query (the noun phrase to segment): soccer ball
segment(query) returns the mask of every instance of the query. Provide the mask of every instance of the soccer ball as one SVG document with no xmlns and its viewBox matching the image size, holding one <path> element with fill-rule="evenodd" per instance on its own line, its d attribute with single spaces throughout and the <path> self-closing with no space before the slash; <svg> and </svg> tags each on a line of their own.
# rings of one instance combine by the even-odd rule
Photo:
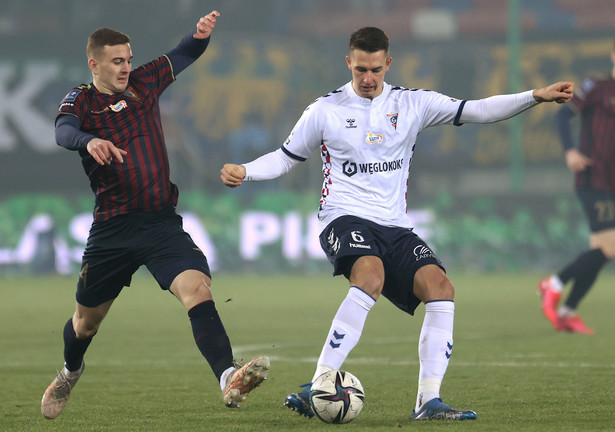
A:
<svg viewBox="0 0 615 432">
<path fill-rule="evenodd" d="M 325 423 L 348 423 L 357 417 L 363 408 L 365 394 L 361 383 L 355 376 L 348 372 L 341 370 L 331 370 L 319 376 L 312 384 L 309 398 L 312 409 L 317 417 Z"/>
</svg>

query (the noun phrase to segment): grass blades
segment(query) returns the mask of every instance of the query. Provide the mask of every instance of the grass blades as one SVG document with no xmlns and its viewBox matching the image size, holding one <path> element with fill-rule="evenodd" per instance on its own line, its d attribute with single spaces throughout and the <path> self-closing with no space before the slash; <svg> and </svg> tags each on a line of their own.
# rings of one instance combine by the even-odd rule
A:
<svg viewBox="0 0 615 432">
<path fill-rule="evenodd" d="M 424 309 L 421 305 L 414 318 L 401 313 L 382 298 L 370 312 L 361 341 L 343 366 L 361 380 L 366 392 L 365 408 L 359 417 L 348 425 L 330 425 L 301 418 L 282 406 L 285 396 L 310 380 L 333 315 L 348 289 L 345 279 L 322 276 L 299 276 L 215 275 L 212 287 L 217 306 L 238 359 L 248 360 L 259 354 L 269 354 L 272 363 L 268 381 L 250 395 L 240 410 L 224 407 L 219 385 L 194 344 L 186 311 L 170 294 L 161 291 L 151 276 L 139 273 L 116 301 L 86 355 L 86 370 L 61 417 L 49 422 L 40 413 L 40 397 L 62 363 L 62 328 L 73 312 L 76 278 L 61 277 L 0 279 L 0 400 L 0 430 L 5 431 L 328 431 L 341 428 L 356 431 L 424 430 L 437 431 L 595 431 L 615 429 L 612 410 L 615 405 L 615 369 L 613 339 L 615 292 L 615 273 L 603 273 L 579 310 L 589 326 L 596 328 L 596 335 L 563 334 L 552 330 L 540 311 L 536 285 L 542 275 L 495 274 L 471 275 L 449 273 L 456 288 L 456 318 L 454 349 L 442 390 L 443 401 L 458 409 L 473 409 L 479 416 L 475 422 L 415 422 L 409 418 L 415 402 L 418 370 L 417 345 Z"/>
</svg>

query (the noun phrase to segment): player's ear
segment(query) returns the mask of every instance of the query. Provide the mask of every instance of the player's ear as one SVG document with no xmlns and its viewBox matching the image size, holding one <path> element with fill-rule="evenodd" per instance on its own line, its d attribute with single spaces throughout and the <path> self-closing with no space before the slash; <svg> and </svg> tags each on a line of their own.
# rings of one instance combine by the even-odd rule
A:
<svg viewBox="0 0 615 432">
<path fill-rule="evenodd" d="M 346 56 L 345 58 L 348 68 L 351 69 L 351 61 L 350 56 Z"/>
<path fill-rule="evenodd" d="M 97 65 L 98 67 L 97 61 L 93 58 L 89 58 L 88 61 L 88 66 L 90 70 L 94 73 L 97 71 Z"/>
</svg>

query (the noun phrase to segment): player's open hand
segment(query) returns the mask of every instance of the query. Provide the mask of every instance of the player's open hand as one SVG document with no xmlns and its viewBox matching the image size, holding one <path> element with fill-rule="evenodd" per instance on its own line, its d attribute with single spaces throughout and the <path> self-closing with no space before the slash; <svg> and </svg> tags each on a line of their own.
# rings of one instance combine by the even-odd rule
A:
<svg viewBox="0 0 615 432">
<path fill-rule="evenodd" d="M 200 18 L 196 26 L 196 33 L 192 36 L 197 39 L 204 39 L 209 38 L 216 24 L 217 17 L 220 17 L 220 13 L 215 10 L 209 14 L 205 16 Z"/>
<path fill-rule="evenodd" d="M 569 169 L 574 173 L 581 172 L 593 165 L 593 160 L 589 158 L 575 149 L 568 149 L 565 154 L 566 163 Z"/>
<path fill-rule="evenodd" d="M 94 138 L 87 143 L 87 150 L 99 165 L 110 165 L 114 158 L 120 163 L 123 163 L 123 156 L 128 155 L 127 151 L 117 148 L 114 144 L 109 141 L 98 138 Z"/>
<path fill-rule="evenodd" d="M 223 183 L 227 186 L 233 188 L 241 185 L 246 175 L 246 170 L 243 165 L 229 164 L 225 164 L 221 170 L 221 174 L 220 177 Z"/>
<path fill-rule="evenodd" d="M 572 98 L 574 89 L 574 83 L 570 82 L 557 82 L 546 87 L 539 89 L 534 90 L 533 95 L 536 101 L 541 102 L 549 102 L 566 103 Z"/>
</svg>

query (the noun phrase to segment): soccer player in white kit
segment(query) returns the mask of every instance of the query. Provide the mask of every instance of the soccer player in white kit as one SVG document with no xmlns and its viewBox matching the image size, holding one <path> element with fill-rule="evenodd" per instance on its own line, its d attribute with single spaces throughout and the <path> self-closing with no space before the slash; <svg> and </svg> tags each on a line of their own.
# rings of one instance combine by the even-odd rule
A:
<svg viewBox="0 0 615 432">
<path fill-rule="evenodd" d="M 546 87 L 515 94 L 494 96 L 480 100 L 458 100 L 436 92 L 388 85 L 383 79 L 393 60 L 389 55 L 389 38 L 380 28 L 364 27 L 351 34 L 347 61 L 353 80 L 313 102 L 305 111 L 280 149 L 242 165 L 225 164 L 221 171 L 221 179 L 228 187 L 237 187 L 244 181 L 259 181 L 280 177 L 318 149 L 323 162 L 323 185 L 319 208 L 320 242 L 337 275 L 344 274 L 350 282 L 349 292 L 336 313 L 320 355 L 312 381 L 327 370 L 340 369 L 347 356 L 358 342 L 369 311 L 381 294 L 402 310 L 412 315 L 421 302 L 425 303 L 425 316 L 420 335 L 418 352 L 420 365 L 417 400 L 411 417 L 415 419 L 476 419 L 476 412 L 455 410 L 441 401 L 440 388 L 453 347 L 454 289 L 439 260 L 427 244 L 412 231 L 412 223 L 406 212 L 407 182 L 417 136 L 425 128 L 444 124 L 487 123 L 507 119 L 543 102 L 567 102 L 573 95 L 573 83 L 559 82 Z M 285 405 L 308 418 L 314 415 L 309 406 L 309 383 L 299 392 L 286 397 Z"/>
</svg>

